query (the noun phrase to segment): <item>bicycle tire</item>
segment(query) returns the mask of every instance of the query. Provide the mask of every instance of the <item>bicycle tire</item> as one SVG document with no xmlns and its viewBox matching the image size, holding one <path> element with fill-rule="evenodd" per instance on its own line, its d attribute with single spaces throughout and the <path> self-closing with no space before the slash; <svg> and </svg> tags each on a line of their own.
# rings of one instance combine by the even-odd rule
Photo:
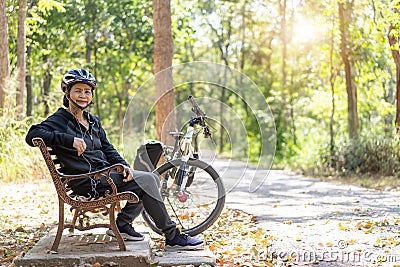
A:
<svg viewBox="0 0 400 267">
<path fill-rule="evenodd" d="M 195 189 L 201 189 L 196 185 L 200 184 L 199 180 L 205 180 L 206 186 L 214 190 L 205 189 L 206 194 L 217 194 L 211 204 L 201 204 L 195 203 L 186 209 L 184 207 L 182 212 L 188 212 L 185 214 L 176 214 L 176 206 L 172 207 L 173 204 L 171 200 L 175 201 L 175 195 L 164 196 L 163 199 L 171 219 L 175 221 L 180 226 L 183 233 L 193 236 L 200 234 L 210 227 L 218 218 L 222 211 L 225 203 L 225 190 L 222 179 L 211 165 L 198 159 L 189 159 L 187 163 L 187 167 L 193 166 L 197 168 L 196 175 L 192 184 L 189 188 L 192 190 Z M 161 176 L 165 175 L 169 171 L 173 172 L 179 167 L 182 162 L 180 159 L 175 159 L 167 162 L 160 166 L 155 170 L 153 172 Z M 158 228 L 156 226 L 151 218 L 146 211 L 143 211 L 142 216 L 149 227 L 158 234 L 162 235 L 162 231 Z M 196 221 L 192 218 L 190 218 L 191 215 L 196 216 L 196 220 L 200 217 L 199 222 Z M 205 216 L 200 216 L 202 212 L 199 210 L 206 212 Z M 167 185 L 169 189 L 174 185 Z M 201 194 L 196 191 L 197 196 Z M 189 224 L 189 220 L 194 221 Z M 185 219 L 185 223 L 181 221 Z M 174 181 L 169 181 L 170 184 Z M 210 183 L 211 179 L 213 183 Z"/>
</svg>

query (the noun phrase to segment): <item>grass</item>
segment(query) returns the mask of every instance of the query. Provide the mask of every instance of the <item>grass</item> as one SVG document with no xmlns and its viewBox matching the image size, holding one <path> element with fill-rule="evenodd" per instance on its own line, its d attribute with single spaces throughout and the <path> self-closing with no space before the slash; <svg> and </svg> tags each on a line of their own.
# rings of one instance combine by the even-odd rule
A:
<svg viewBox="0 0 400 267">
<path fill-rule="evenodd" d="M 321 177 L 317 177 L 325 181 L 334 182 L 338 182 L 343 184 L 347 184 L 359 186 L 366 188 L 380 190 L 398 190 L 400 187 L 400 179 L 396 177 L 391 176 L 391 177 L 379 175 L 380 174 L 364 174 L 360 175 L 336 176 Z"/>
<path fill-rule="evenodd" d="M 28 118 L 21 121 L 14 120 L 12 115 L 9 116 L 5 115 L 0 118 L 0 182 L 21 182 L 26 181 L 40 177 L 44 177 L 48 171 L 38 149 L 31 148 L 25 141 L 25 137 L 31 124 L 35 123 L 32 118 Z"/>
</svg>

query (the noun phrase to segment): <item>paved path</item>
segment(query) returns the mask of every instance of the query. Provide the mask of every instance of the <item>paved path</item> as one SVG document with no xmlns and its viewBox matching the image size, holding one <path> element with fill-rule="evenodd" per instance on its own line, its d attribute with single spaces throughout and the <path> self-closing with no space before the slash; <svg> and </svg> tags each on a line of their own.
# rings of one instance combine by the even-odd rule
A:
<svg viewBox="0 0 400 267">
<path fill-rule="evenodd" d="M 285 266 L 290 255 L 295 266 L 400 266 L 400 233 L 399 229 L 400 219 L 399 212 L 400 192 L 392 191 L 381 191 L 334 183 L 326 182 L 316 179 L 286 173 L 282 171 L 271 171 L 264 184 L 255 193 L 248 193 L 254 173 L 259 181 L 269 172 L 265 169 L 257 170 L 253 167 L 246 166 L 244 162 L 236 162 L 225 160 L 216 160 L 213 164 L 220 172 L 223 177 L 229 191 L 227 198 L 227 206 L 245 211 L 256 216 L 261 227 L 267 230 L 274 239 L 268 253 L 276 258 L 277 263 Z"/>
</svg>

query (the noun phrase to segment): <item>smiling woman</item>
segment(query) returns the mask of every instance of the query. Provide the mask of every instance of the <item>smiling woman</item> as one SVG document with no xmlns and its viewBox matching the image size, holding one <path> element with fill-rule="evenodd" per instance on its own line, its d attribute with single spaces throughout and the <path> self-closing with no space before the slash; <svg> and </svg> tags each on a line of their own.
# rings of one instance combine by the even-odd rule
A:
<svg viewBox="0 0 400 267">
<path fill-rule="evenodd" d="M 81 107 L 84 108 L 92 101 L 92 87 L 86 84 L 82 83 L 78 83 L 73 85 L 70 91 L 69 98 L 70 102 L 71 100 L 75 103 Z"/>
</svg>

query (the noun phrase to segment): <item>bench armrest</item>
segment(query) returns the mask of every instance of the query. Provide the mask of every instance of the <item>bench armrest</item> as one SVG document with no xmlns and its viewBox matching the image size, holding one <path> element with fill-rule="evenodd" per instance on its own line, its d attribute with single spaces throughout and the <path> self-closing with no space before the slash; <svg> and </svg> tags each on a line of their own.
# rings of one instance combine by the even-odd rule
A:
<svg viewBox="0 0 400 267">
<path fill-rule="evenodd" d="M 91 177 L 97 181 L 98 180 L 102 177 L 105 177 L 112 189 L 114 194 L 118 192 L 116 186 L 114 182 L 111 178 L 110 175 L 113 170 L 114 170 L 122 174 L 124 170 L 124 165 L 123 165 L 119 163 L 93 172 L 81 174 L 73 175 L 68 175 L 60 173 L 58 173 L 59 177 L 63 179 L 68 183 L 69 181 L 87 178 Z"/>
<path fill-rule="evenodd" d="M 107 174 L 114 170 L 122 174 L 124 169 L 124 165 L 120 164 L 114 164 L 114 165 L 98 170 L 93 172 L 85 173 L 81 174 L 71 175 L 64 174 L 59 172 L 59 176 L 62 178 L 66 178 L 72 180 L 86 178 L 87 178 L 91 176 L 97 177 L 95 176 L 103 175 L 106 171 L 107 173 Z"/>
</svg>

